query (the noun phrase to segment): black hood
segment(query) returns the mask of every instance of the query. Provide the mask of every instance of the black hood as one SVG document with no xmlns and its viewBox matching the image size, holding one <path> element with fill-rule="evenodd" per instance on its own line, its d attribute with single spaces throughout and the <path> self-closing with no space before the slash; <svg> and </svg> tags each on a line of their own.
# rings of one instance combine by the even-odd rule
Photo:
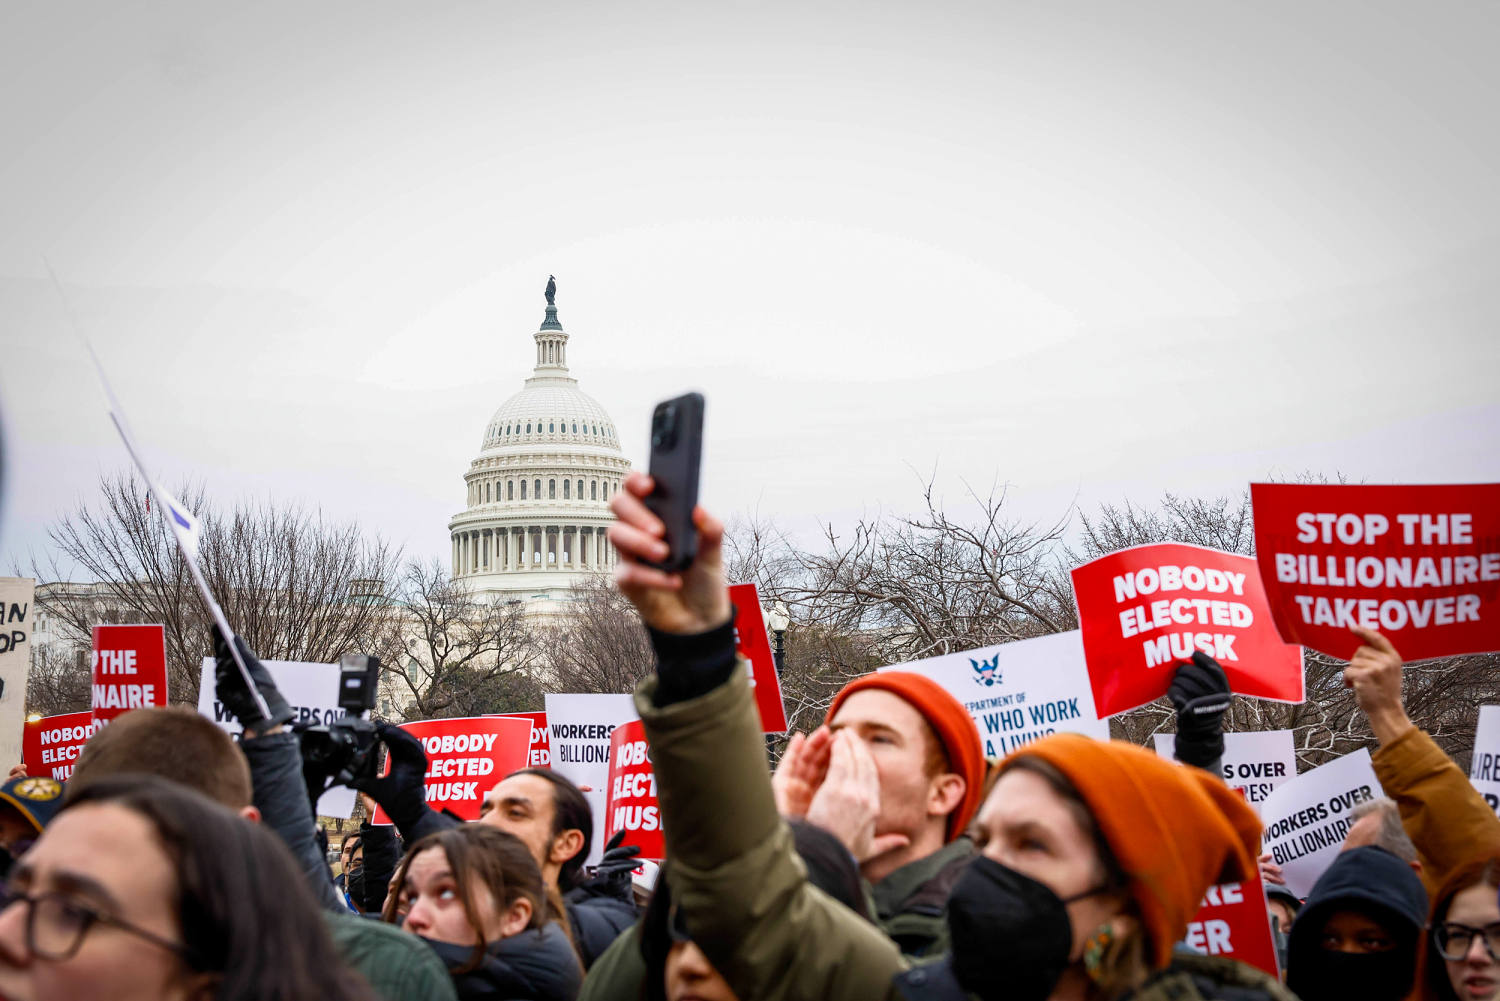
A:
<svg viewBox="0 0 1500 1001">
<path fill-rule="evenodd" d="M 1409 865 L 1381 848 L 1367 845 L 1341 853 L 1318 880 L 1296 918 L 1289 935 L 1287 950 L 1288 986 L 1302 996 L 1295 983 L 1301 974 L 1318 966 L 1321 950 L 1320 936 L 1327 917 L 1340 910 L 1357 910 L 1377 919 L 1396 937 L 1399 962 L 1392 962 L 1400 971 L 1395 979 L 1406 978 L 1405 986 L 1392 982 L 1393 997 L 1403 997 L 1411 988 L 1428 909 L 1428 898 L 1419 878 Z M 1322 1001 L 1315 992 L 1310 991 L 1303 1001 Z"/>
<path fill-rule="evenodd" d="M 475 969 L 464 973 L 454 972 L 469 964 L 473 948 L 424 939 L 450 970 L 459 1001 L 573 1001 L 581 986 L 583 972 L 577 956 L 561 926 L 549 921 L 541 929 L 531 930 L 487 945 L 482 963 Z"/>
</svg>

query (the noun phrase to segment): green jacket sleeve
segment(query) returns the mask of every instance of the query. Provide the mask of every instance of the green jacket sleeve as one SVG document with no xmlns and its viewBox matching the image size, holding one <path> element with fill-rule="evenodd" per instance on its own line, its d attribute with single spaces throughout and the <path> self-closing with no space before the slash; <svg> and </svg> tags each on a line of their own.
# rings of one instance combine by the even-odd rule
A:
<svg viewBox="0 0 1500 1001">
<path fill-rule="evenodd" d="M 1431 897 L 1444 884 L 1452 870 L 1483 854 L 1500 854 L 1500 820 L 1454 761 L 1421 729 L 1413 726 L 1372 755 L 1374 769 L 1387 795 L 1398 804 L 1404 827 L 1417 849 L 1423 865 L 1423 880 Z"/>
<path fill-rule="evenodd" d="M 763 735 L 742 663 L 727 683 L 698 698 L 659 708 L 652 702 L 656 679 L 650 677 L 637 689 L 636 702 L 651 747 L 674 897 L 693 939 L 742 1001 L 784 1001 L 894 997 L 891 978 L 905 966 L 897 948 L 879 929 L 809 884 L 790 831 L 776 813 L 765 757 Z"/>
</svg>

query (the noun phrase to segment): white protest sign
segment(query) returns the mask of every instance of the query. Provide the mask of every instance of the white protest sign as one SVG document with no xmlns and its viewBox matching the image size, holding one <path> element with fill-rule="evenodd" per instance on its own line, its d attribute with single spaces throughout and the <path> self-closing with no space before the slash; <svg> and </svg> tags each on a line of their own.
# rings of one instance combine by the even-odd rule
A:
<svg viewBox="0 0 1500 1001">
<path fill-rule="evenodd" d="M 1289 889 L 1299 897 L 1306 897 L 1315 882 L 1336 856 L 1353 821 L 1350 815 L 1359 804 L 1382 796 L 1381 786 L 1374 772 L 1368 750 L 1362 748 L 1289 780 L 1271 793 L 1261 805 L 1261 817 L 1265 824 L 1263 850 L 1271 853 L 1275 863 L 1281 867 Z"/>
<path fill-rule="evenodd" d="M 979 730 L 986 757 L 999 757 L 1038 738 L 1056 732 L 1076 732 L 1100 739 L 1109 739 L 1108 722 L 1097 718 L 1079 631 L 1068 632 L 889 666 L 881 671 L 897 670 L 921 674 L 935 680 L 968 709 Z"/>
<path fill-rule="evenodd" d="M 1479 711 L 1470 769 L 1471 783 L 1483 796 L 1492 809 L 1500 815 L 1500 706 L 1482 706 Z"/>
<path fill-rule="evenodd" d="M 340 665 L 336 664 L 266 660 L 261 662 L 269 673 L 283 697 L 297 715 L 293 720 L 325 725 L 346 715 L 338 705 L 340 686 Z M 242 728 L 225 706 L 216 699 L 215 659 L 208 657 L 203 659 L 198 710 L 232 735 L 240 733 Z M 335 785 L 320 798 L 316 809 L 319 815 L 346 818 L 352 817 L 356 796 L 354 789 Z"/>
<path fill-rule="evenodd" d="M 615 727 L 638 718 L 632 696 L 625 694 L 545 694 L 545 708 L 551 755 L 551 767 L 583 790 L 593 816 L 594 835 L 585 864 L 596 865 L 602 852 L 607 824 L 608 777 L 612 734 Z"/>
<path fill-rule="evenodd" d="M 22 761 L 22 736 L 31 653 L 33 624 L 35 620 L 34 578 L 0 578 L 0 760 L 9 765 Z"/>
<path fill-rule="evenodd" d="M 1224 734 L 1225 750 L 1222 762 L 1222 777 L 1227 785 L 1244 791 L 1246 799 L 1256 811 L 1274 789 L 1297 775 L 1294 735 L 1292 730 L 1233 732 Z M 1153 736 L 1156 753 L 1167 759 L 1175 759 L 1175 734 L 1159 733 Z"/>
</svg>

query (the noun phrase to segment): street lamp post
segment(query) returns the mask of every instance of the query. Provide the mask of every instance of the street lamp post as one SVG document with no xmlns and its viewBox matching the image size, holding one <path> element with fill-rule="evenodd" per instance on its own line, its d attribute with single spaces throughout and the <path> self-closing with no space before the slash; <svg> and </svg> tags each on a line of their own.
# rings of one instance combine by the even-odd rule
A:
<svg viewBox="0 0 1500 1001">
<path fill-rule="evenodd" d="M 766 614 L 768 628 L 773 638 L 773 658 L 778 677 L 782 674 L 784 668 L 785 646 L 785 637 L 790 621 L 789 615 L 785 603 L 778 600 Z"/>
</svg>

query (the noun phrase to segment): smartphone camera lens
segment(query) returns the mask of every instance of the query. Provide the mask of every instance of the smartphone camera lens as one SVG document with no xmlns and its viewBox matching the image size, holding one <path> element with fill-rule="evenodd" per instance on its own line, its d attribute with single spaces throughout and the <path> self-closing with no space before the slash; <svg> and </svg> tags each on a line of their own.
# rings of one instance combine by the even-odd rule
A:
<svg viewBox="0 0 1500 1001">
<path fill-rule="evenodd" d="M 677 408 L 673 405 L 667 405 L 657 410 L 653 416 L 652 439 L 653 449 L 664 450 L 672 448 L 675 443 L 677 420 Z"/>
</svg>

